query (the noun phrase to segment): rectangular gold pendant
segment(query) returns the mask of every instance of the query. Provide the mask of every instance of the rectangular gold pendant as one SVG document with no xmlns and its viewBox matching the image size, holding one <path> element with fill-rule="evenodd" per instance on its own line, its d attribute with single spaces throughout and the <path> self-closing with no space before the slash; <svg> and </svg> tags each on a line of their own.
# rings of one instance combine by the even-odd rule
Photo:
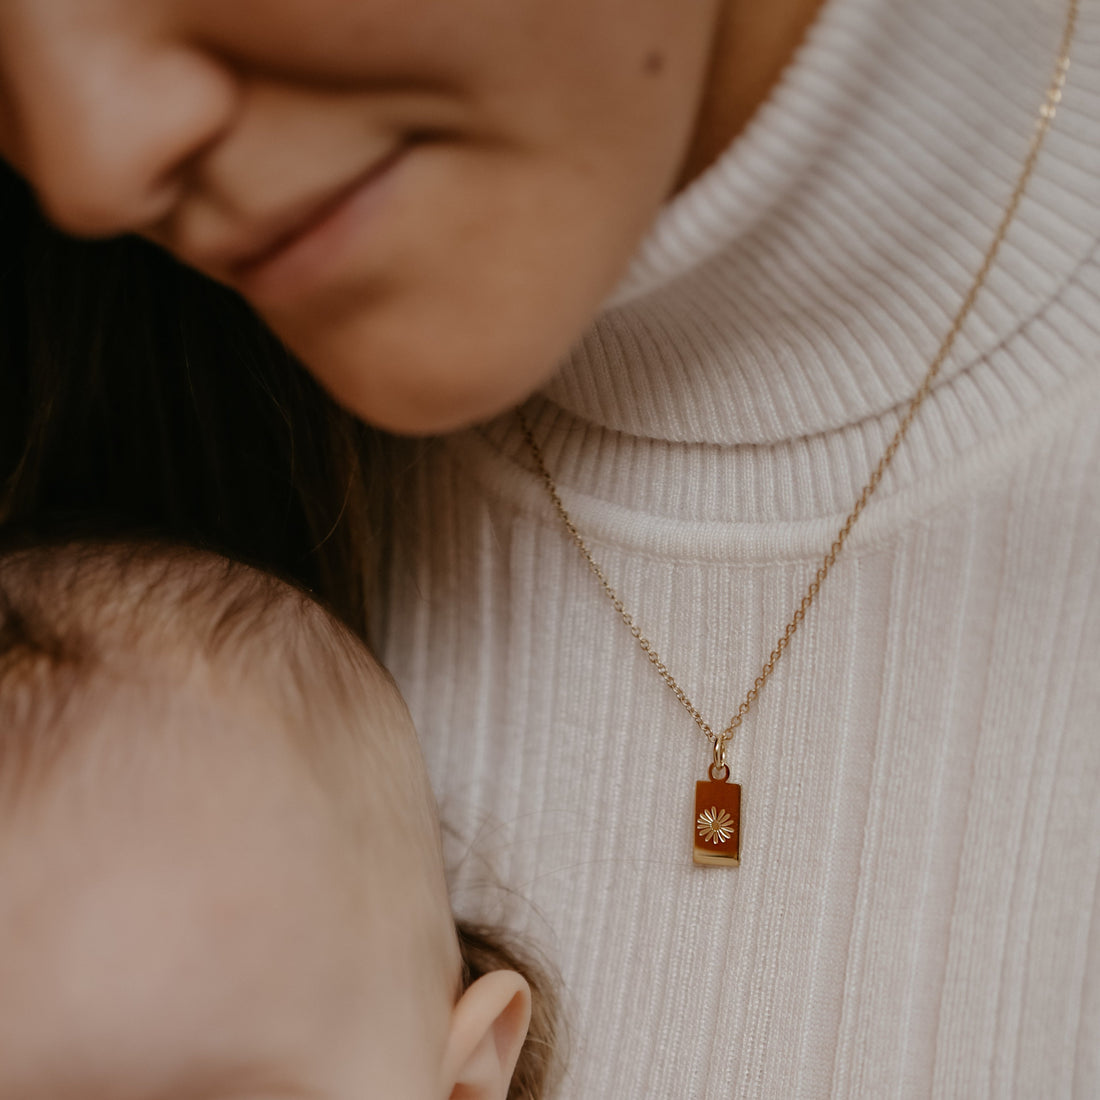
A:
<svg viewBox="0 0 1100 1100">
<path fill-rule="evenodd" d="M 695 807 L 693 861 L 699 865 L 731 867 L 739 866 L 740 799 L 741 785 L 723 781 L 709 779 L 697 782 Z"/>
</svg>

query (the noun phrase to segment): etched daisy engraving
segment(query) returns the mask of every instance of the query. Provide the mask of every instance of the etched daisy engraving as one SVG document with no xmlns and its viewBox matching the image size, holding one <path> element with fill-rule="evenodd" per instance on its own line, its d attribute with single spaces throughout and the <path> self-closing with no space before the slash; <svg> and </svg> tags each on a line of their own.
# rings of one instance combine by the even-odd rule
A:
<svg viewBox="0 0 1100 1100">
<path fill-rule="evenodd" d="M 734 831 L 734 820 L 726 810 L 719 810 L 713 806 L 700 814 L 697 820 L 697 831 L 707 842 L 711 842 L 716 845 L 727 842 L 732 836 Z"/>
</svg>

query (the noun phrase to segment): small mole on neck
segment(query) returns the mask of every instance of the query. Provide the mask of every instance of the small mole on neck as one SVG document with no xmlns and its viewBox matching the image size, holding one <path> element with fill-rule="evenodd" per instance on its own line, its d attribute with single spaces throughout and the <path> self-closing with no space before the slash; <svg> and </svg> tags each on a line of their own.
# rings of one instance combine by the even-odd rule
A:
<svg viewBox="0 0 1100 1100">
<path fill-rule="evenodd" d="M 660 50 L 654 49 L 645 56 L 643 63 L 643 72 L 648 75 L 657 76 L 664 70 L 666 61 L 665 56 Z"/>
</svg>

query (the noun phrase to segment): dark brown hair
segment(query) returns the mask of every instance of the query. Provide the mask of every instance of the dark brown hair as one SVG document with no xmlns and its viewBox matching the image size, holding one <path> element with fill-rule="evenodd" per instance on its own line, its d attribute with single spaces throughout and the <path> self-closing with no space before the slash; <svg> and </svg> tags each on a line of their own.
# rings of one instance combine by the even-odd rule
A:
<svg viewBox="0 0 1100 1100">
<path fill-rule="evenodd" d="M 136 238 L 82 243 L 49 227 L 24 183 L 0 162 L 0 527 L 40 534 L 150 533 L 213 548 L 292 578 L 316 594 L 361 636 L 365 634 L 367 591 L 377 569 L 388 477 L 385 439 L 340 409 L 269 333 L 241 299 Z"/>
</svg>

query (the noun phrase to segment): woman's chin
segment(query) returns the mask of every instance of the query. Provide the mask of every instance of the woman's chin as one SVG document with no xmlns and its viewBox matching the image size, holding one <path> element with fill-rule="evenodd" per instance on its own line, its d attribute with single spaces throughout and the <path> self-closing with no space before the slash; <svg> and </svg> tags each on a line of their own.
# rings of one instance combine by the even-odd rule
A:
<svg viewBox="0 0 1100 1100">
<path fill-rule="evenodd" d="M 570 343 L 562 340 L 562 347 L 544 348 L 501 346 L 501 341 L 472 341 L 468 339 L 418 346 L 414 340 L 405 345 L 353 342 L 334 348 L 329 340 L 323 350 L 291 346 L 334 399 L 351 413 L 373 426 L 398 435 L 429 436 L 453 432 L 490 419 L 521 403 L 552 376 Z"/>
</svg>

